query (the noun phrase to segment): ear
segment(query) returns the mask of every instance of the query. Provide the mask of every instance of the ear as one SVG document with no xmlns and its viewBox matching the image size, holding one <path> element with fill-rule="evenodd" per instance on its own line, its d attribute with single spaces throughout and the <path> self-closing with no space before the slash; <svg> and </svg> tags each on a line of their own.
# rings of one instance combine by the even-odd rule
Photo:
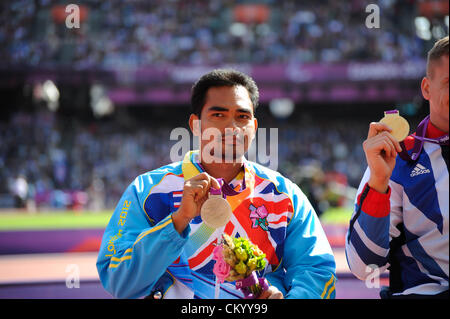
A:
<svg viewBox="0 0 450 319">
<path fill-rule="evenodd" d="M 193 114 L 191 114 L 189 120 L 189 126 L 194 136 L 201 136 L 201 124 L 200 120 L 197 115 Z"/>
<path fill-rule="evenodd" d="M 430 99 L 429 84 L 429 79 L 426 77 L 425 76 L 422 80 L 421 84 L 421 88 L 422 94 L 424 98 L 424 99 L 428 100 Z"/>
</svg>

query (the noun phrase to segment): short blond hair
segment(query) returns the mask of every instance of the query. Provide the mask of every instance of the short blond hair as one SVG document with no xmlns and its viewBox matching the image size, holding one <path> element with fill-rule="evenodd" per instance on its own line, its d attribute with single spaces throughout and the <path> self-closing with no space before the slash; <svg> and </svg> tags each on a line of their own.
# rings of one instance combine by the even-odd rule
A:
<svg viewBox="0 0 450 319">
<path fill-rule="evenodd" d="M 433 76 L 430 72 L 432 62 L 433 63 L 440 60 L 442 56 L 449 56 L 449 36 L 447 36 L 435 42 L 434 46 L 430 50 L 428 53 L 427 58 L 427 76 Z"/>
</svg>

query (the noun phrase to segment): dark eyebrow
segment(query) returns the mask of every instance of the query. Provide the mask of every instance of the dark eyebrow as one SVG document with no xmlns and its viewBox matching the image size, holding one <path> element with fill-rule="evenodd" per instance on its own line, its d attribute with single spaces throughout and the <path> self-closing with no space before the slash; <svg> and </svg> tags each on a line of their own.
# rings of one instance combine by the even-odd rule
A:
<svg viewBox="0 0 450 319">
<path fill-rule="evenodd" d="M 228 108 L 219 106 L 212 106 L 208 108 L 208 112 L 215 112 L 213 111 L 220 112 L 228 112 L 229 110 Z M 245 108 L 241 108 L 237 109 L 237 112 L 242 113 L 249 114 L 253 114 L 253 112 Z"/>
<path fill-rule="evenodd" d="M 242 108 L 239 108 L 237 111 L 241 113 L 252 114 L 252 112 L 250 110 Z"/>
<path fill-rule="evenodd" d="M 229 111 L 229 109 L 224 107 L 216 106 L 212 106 L 208 108 L 208 111 L 218 111 L 222 112 Z"/>
</svg>

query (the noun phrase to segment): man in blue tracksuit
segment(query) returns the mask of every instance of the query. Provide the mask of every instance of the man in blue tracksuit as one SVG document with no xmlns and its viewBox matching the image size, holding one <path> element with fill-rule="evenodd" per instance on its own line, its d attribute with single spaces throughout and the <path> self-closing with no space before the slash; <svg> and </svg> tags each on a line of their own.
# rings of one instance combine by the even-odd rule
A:
<svg viewBox="0 0 450 319">
<path fill-rule="evenodd" d="M 296 185 L 276 172 L 245 159 L 244 154 L 248 150 L 257 128 L 254 111 L 258 103 L 258 90 L 253 80 L 245 74 L 232 70 L 214 70 L 201 78 L 193 87 L 191 102 L 193 109 L 189 122 L 194 135 L 200 137 L 200 150 L 188 152 L 183 160 L 138 176 L 128 187 L 119 202 L 105 231 L 98 257 L 97 266 L 102 284 L 113 296 L 121 298 L 136 298 L 146 296 L 161 298 L 213 298 L 215 294 L 215 277 L 212 270 L 215 262 L 212 258 L 212 252 L 222 232 L 237 237 L 247 237 L 266 254 L 266 268 L 257 275 L 266 277 L 270 286 L 259 298 L 335 298 L 335 261 L 329 244 L 316 214 L 305 196 Z M 200 208 L 207 198 L 211 188 L 225 190 L 219 182 L 219 177 L 233 190 L 225 197 L 233 213 L 228 223 L 222 228 L 214 229 L 202 222 Z M 242 298 L 243 294 L 231 283 L 220 284 L 220 298 Z M 201 134 L 209 129 L 215 129 L 222 137 Z M 228 162 L 222 154 L 229 155 L 232 160 Z M 230 127 L 234 133 L 227 136 Z"/>
<path fill-rule="evenodd" d="M 389 268 L 389 287 L 381 292 L 381 298 L 448 298 L 449 280 L 449 178 L 448 170 L 449 150 L 448 136 L 449 125 L 449 36 L 438 41 L 429 52 L 426 77 L 422 79 L 422 94 L 430 102 L 430 113 L 418 127 L 417 132 L 405 139 L 402 146 L 389 132 L 392 130 L 381 123 L 371 123 L 367 139 L 364 144 L 368 167 L 360 185 L 353 215 L 351 219 L 346 244 L 346 256 L 351 271 L 359 278 L 364 280 L 376 270 L 380 272 Z"/>
</svg>

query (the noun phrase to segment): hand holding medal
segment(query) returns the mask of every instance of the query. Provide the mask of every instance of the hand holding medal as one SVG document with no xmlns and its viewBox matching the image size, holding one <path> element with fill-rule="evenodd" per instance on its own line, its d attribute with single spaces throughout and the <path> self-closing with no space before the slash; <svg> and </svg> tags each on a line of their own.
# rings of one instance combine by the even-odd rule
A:
<svg viewBox="0 0 450 319">
<path fill-rule="evenodd" d="M 209 197 L 203 204 L 201 208 L 201 217 L 204 223 L 208 226 L 215 229 L 222 227 L 226 225 L 230 219 L 232 214 L 232 210 L 230 204 L 222 197 L 222 193 L 221 189 L 215 189 L 211 188 L 210 191 Z M 219 179 L 219 183 L 223 183 L 223 180 Z"/>
<path fill-rule="evenodd" d="M 203 204 L 208 200 L 210 191 L 211 188 L 219 189 L 222 187 L 217 180 L 205 172 L 203 172 L 191 178 L 185 182 L 183 189 L 183 196 L 178 210 L 172 214 L 172 218 L 175 229 L 181 234 L 193 218 L 199 215 Z"/>
<path fill-rule="evenodd" d="M 406 161 L 416 161 L 422 150 L 424 142 L 434 143 L 440 145 L 449 145 L 449 140 L 448 133 L 436 138 L 425 137 L 427 128 L 430 120 L 430 114 L 418 124 L 415 134 L 411 136 L 414 138 L 414 144 L 410 152 L 407 151 L 403 141 L 409 135 L 409 124 L 404 118 L 400 116 L 398 110 L 394 110 L 390 111 L 386 111 L 384 116 L 379 122 L 385 124 L 392 129 L 391 134 L 400 144 L 402 150 L 399 152 L 399 156 Z"/>
<path fill-rule="evenodd" d="M 384 112 L 384 117 L 379 122 L 391 127 L 391 131 L 390 134 L 399 142 L 403 141 L 409 134 L 410 126 L 406 119 L 400 116 L 398 110 L 393 110 Z"/>
<path fill-rule="evenodd" d="M 242 183 L 242 187 L 241 191 L 235 191 L 223 178 L 219 178 L 218 181 L 220 188 L 211 188 L 210 191 L 209 197 L 203 204 L 201 210 L 201 217 L 203 222 L 208 226 L 215 229 L 222 227 L 226 225 L 230 219 L 232 215 L 232 210 L 230 204 L 225 200 L 226 196 L 231 196 L 236 195 L 246 188 L 245 183 L 245 174 Z"/>
<path fill-rule="evenodd" d="M 364 141 L 363 146 L 370 172 L 369 186 L 382 193 L 387 191 L 389 180 L 395 165 L 397 154 L 403 160 L 409 162 L 417 161 L 423 148 L 425 142 L 441 145 L 449 145 L 449 138 L 447 133 L 437 138 L 432 138 L 426 137 L 427 128 L 430 121 L 430 115 L 421 121 L 412 137 L 414 139 L 414 143 L 408 151 L 403 140 L 409 135 L 409 125 L 407 121 L 399 115 L 398 110 L 385 111 L 385 116 L 378 122 L 372 122 L 369 129 L 368 138 Z"/>
<path fill-rule="evenodd" d="M 369 186 L 381 193 L 387 192 L 389 180 L 393 171 L 398 153 L 402 151 L 399 141 L 407 137 L 409 133 L 409 125 L 406 120 L 399 116 L 398 110 L 386 111 L 384 118 L 377 122 L 372 122 L 370 125 L 367 139 L 364 141 L 363 146 L 370 172 Z"/>
</svg>

